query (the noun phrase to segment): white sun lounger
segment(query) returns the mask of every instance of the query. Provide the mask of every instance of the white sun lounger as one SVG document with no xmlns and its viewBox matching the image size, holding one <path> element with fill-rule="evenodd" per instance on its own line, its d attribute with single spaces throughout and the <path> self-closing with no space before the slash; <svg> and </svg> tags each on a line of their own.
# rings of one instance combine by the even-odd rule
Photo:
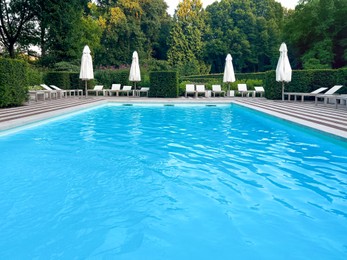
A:
<svg viewBox="0 0 347 260">
<path fill-rule="evenodd" d="M 340 85 L 335 85 L 326 92 L 324 94 L 318 95 L 315 96 L 315 105 L 317 105 L 319 100 L 319 99 L 323 99 L 324 103 L 326 106 L 330 99 L 335 101 L 336 104 L 336 99 L 333 98 L 337 96 L 334 93 L 344 86 Z"/>
<path fill-rule="evenodd" d="M 250 91 L 247 89 L 247 85 L 245 84 L 238 84 L 238 92 L 241 93 L 242 97 L 243 97 L 245 93 L 247 96 L 248 98 L 250 93 L 253 94 L 254 94 L 254 91 Z"/>
<path fill-rule="evenodd" d="M 127 96 L 129 96 L 129 93 L 133 92 L 134 95 L 134 92 L 132 90 L 132 86 L 123 86 L 123 88 L 118 92 L 120 93 L 124 93 L 122 92 L 127 93 Z"/>
<path fill-rule="evenodd" d="M 52 89 L 45 84 L 40 84 L 40 86 L 44 89 L 43 91 L 47 94 L 47 98 L 50 99 L 54 98 L 55 99 L 59 98 L 58 97 L 58 93 L 57 91 Z"/>
<path fill-rule="evenodd" d="M 119 97 L 119 93 L 121 89 L 121 84 L 112 84 L 111 88 L 112 89 L 104 90 L 104 95 L 105 95 L 109 94 L 107 95 L 112 96 L 112 93 L 115 93 L 117 97 L 118 95 Z"/>
<path fill-rule="evenodd" d="M 327 89 L 329 89 L 325 87 L 321 87 L 309 93 L 295 92 L 284 92 L 284 96 L 288 96 L 288 101 L 292 100 L 291 99 L 291 96 L 294 96 L 294 101 L 297 101 L 297 98 L 298 96 L 301 97 L 301 102 L 304 102 L 304 97 L 316 96 L 317 95 Z"/>
<path fill-rule="evenodd" d="M 95 92 L 96 96 L 98 96 L 98 93 L 101 92 L 103 93 L 103 85 L 97 85 L 93 88 L 95 89 L 89 89 L 87 90 L 87 94 L 91 92 Z"/>
<path fill-rule="evenodd" d="M 217 94 L 221 96 L 223 96 L 221 95 L 225 96 L 225 91 L 221 90 L 221 85 L 212 85 L 212 93 L 215 98 L 216 93 Z"/>
<path fill-rule="evenodd" d="M 136 90 L 136 95 L 140 97 L 141 95 L 141 93 L 145 93 L 148 98 L 149 88 L 147 87 L 142 87 L 138 90 Z"/>
<path fill-rule="evenodd" d="M 185 98 L 186 97 L 187 99 L 188 94 L 193 94 L 195 98 L 196 94 L 196 92 L 194 84 L 186 84 Z"/>
<path fill-rule="evenodd" d="M 199 94 L 203 94 L 206 98 L 206 94 L 205 85 L 198 84 L 200 85 L 196 85 L 196 97 L 200 96 L 199 95 Z"/>
<path fill-rule="evenodd" d="M 255 86 L 254 88 L 255 90 L 253 94 L 253 97 L 256 97 L 257 95 L 257 93 L 259 93 L 261 98 L 262 97 L 263 97 L 264 92 L 265 94 L 265 90 L 263 86 Z"/>
<path fill-rule="evenodd" d="M 60 97 L 60 98 L 65 97 L 66 99 L 68 91 L 67 90 L 63 90 L 59 88 L 54 85 L 50 85 L 50 89 L 51 88 L 55 90 L 56 90 Z M 71 97 L 71 94 L 70 95 Z"/>
<path fill-rule="evenodd" d="M 83 90 L 81 89 L 62 89 L 54 85 L 50 85 L 50 87 L 58 91 L 66 92 L 65 93 L 67 97 L 67 94 L 69 94 L 70 98 L 73 94 L 75 97 L 77 93 L 77 96 L 83 95 Z"/>
</svg>

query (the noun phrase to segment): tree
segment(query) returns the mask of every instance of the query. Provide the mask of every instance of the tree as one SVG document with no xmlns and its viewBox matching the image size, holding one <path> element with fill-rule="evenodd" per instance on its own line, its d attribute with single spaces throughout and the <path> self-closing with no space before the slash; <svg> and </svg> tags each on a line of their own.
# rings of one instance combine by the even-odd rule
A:
<svg viewBox="0 0 347 260">
<path fill-rule="evenodd" d="M 299 67 L 308 68 L 339 68 L 347 65 L 347 53 L 345 53 L 347 45 L 347 25 L 343 17 L 347 10 L 347 2 L 344 0 L 307 0 L 300 2 L 295 11 L 290 14 L 286 23 L 284 32 L 286 38 L 291 46 L 296 50 L 295 55 Z"/>
<path fill-rule="evenodd" d="M 204 15 L 204 11 L 202 7 L 202 2 L 199 0 L 184 0 L 178 4 L 178 8 L 175 14 L 175 23 L 170 33 L 170 48 L 168 52 L 168 61 L 172 66 L 177 67 L 182 74 L 188 74 L 187 68 L 190 63 L 190 67 L 195 67 L 195 73 L 206 72 L 206 67 L 202 60 L 203 56 L 203 47 L 204 49 L 203 35 L 205 31 Z"/>
<path fill-rule="evenodd" d="M 46 65 L 51 65 L 54 63 L 62 61 L 72 61 L 80 58 L 82 49 L 85 44 L 82 40 L 85 39 L 84 34 L 85 25 L 82 18 L 84 9 L 87 5 L 87 0 L 73 0 L 68 1 L 60 0 L 38 0 L 38 5 L 37 12 L 35 13 L 39 22 L 40 34 L 40 44 L 42 52 L 42 64 Z"/>
<path fill-rule="evenodd" d="M 272 0 L 221 0 L 220 2 L 216 2 L 206 8 L 207 16 L 207 24 L 209 29 L 205 36 L 206 47 L 204 52 L 205 61 L 212 64 L 212 72 L 222 72 L 224 67 L 226 54 L 229 53 L 233 56 L 233 63 L 237 71 L 245 72 L 264 71 L 274 67 L 275 60 L 278 54 L 278 47 L 280 42 L 283 14 L 283 9 L 280 4 Z"/>
<path fill-rule="evenodd" d="M 36 1 L 32 0 L 14 0 L 8 1 L 4 0 L 0 0 L 0 40 L 3 45 L 9 54 L 10 58 L 15 58 L 15 47 L 18 42 L 24 37 L 22 33 L 30 34 L 35 26 L 33 24 L 34 12 Z"/>
</svg>

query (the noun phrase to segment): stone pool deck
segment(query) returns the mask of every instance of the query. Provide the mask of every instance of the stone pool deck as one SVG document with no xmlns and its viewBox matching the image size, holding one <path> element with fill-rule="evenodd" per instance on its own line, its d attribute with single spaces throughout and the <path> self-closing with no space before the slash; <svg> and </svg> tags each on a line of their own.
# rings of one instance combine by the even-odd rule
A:
<svg viewBox="0 0 347 260">
<path fill-rule="evenodd" d="M 124 97 L 105 97 L 101 96 L 97 97 L 73 97 L 48 101 L 34 102 L 32 101 L 25 105 L 20 107 L 0 109 L 0 132 L 39 121 L 77 111 L 110 102 L 127 103 L 137 103 L 172 104 L 176 103 L 187 104 L 228 104 L 232 103 L 244 106 L 290 121 L 347 139 L 347 113 L 346 106 L 340 106 L 336 109 L 333 105 L 324 106 L 319 103 L 316 107 L 313 102 L 298 102 L 278 101 L 268 100 L 264 98 L 229 97 L 207 98 L 186 98 L 182 97 L 176 98 L 170 98 Z"/>
</svg>

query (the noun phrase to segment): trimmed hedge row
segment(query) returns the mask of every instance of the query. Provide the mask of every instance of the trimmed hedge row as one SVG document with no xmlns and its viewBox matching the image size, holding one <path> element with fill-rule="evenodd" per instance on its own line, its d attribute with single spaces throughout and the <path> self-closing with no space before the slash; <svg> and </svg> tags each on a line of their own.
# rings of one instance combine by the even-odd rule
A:
<svg viewBox="0 0 347 260">
<path fill-rule="evenodd" d="M 319 70 L 294 70 L 292 74 L 292 81 L 284 84 L 286 92 L 310 92 L 321 87 L 327 87 L 329 88 L 335 85 L 344 85 L 344 87 L 339 90 L 339 93 L 347 93 L 347 68 L 343 68 L 335 70 L 331 69 Z M 276 75 L 275 71 L 266 71 L 268 72 L 256 73 L 235 73 L 235 76 L 238 82 L 245 82 L 255 80 L 261 81 L 265 89 L 265 97 L 269 99 L 281 99 L 282 95 L 282 82 L 276 82 Z M 180 82 L 185 81 L 197 83 L 208 83 L 214 80 L 216 84 L 221 84 L 223 80 L 223 74 L 213 74 L 209 75 L 197 75 L 181 77 Z M 232 83 L 232 89 L 235 89 L 235 83 Z M 225 89 L 225 84 L 223 84 L 223 85 Z"/>
<path fill-rule="evenodd" d="M 150 78 L 150 87 L 149 96 L 151 97 L 155 97 L 176 98 L 178 95 L 178 76 L 176 71 L 154 71 L 156 72 L 151 72 L 149 76 Z"/>
<path fill-rule="evenodd" d="M 44 82 L 49 85 L 55 85 L 62 89 L 84 89 L 84 86 L 85 82 L 79 79 L 79 73 L 71 72 L 63 72 L 56 71 L 52 72 L 47 72 L 44 76 Z M 89 80 L 88 82 L 88 86 L 90 87 L 95 85 L 93 80 Z"/>
<path fill-rule="evenodd" d="M 325 87 L 330 88 L 335 85 L 343 85 L 344 87 L 339 90 L 338 93 L 347 93 L 347 68 L 334 70 L 333 69 L 321 70 L 294 70 L 292 74 L 292 81 L 284 84 L 285 92 L 304 92 L 306 93 L 311 92 L 321 87 Z M 265 97 L 269 99 L 282 99 L 282 82 L 276 82 L 276 71 L 268 71 L 263 82 L 265 90 Z"/>
<path fill-rule="evenodd" d="M 111 88 L 112 84 L 116 84 L 114 83 L 121 84 L 122 86 L 127 85 L 131 85 L 128 78 L 129 78 L 129 70 L 96 70 L 94 76 L 95 76 L 95 80 L 104 86 L 104 88 Z"/>
<path fill-rule="evenodd" d="M 216 84 L 221 84 L 223 81 L 223 73 L 219 73 L 219 74 L 198 75 L 186 76 L 181 77 L 180 80 L 181 81 L 186 81 L 203 82 L 207 79 L 208 80 L 215 80 L 216 82 Z M 263 80 L 265 77 L 265 72 L 260 72 L 258 73 L 235 73 L 235 75 L 236 79 L 241 81 L 252 80 Z"/>
<path fill-rule="evenodd" d="M 62 89 L 70 89 L 70 73 L 66 72 L 47 72 L 45 76 L 45 83 L 49 85 L 55 85 Z"/>
<path fill-rule="evenodd" d="M 0 58 L 0 107 L 6 107 L 17 106 L 21 105 L 26 101 L 28 97 L 27 92 L 28 91 L 27 84 L 27 71 L 28 65 L 23 61 L 10 59 L 6 59 Z"/>
</svg>

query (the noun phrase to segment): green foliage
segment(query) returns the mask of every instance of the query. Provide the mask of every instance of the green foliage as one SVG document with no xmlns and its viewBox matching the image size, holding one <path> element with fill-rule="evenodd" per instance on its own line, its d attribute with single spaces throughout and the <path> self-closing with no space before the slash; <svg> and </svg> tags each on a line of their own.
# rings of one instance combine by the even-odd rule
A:
<svg viewBox="0 0 347 260">
<path fill-rule="evenodd" d="M 336 85 L 344 85 L 345 87 L 338 92 L 343 93 L 347 93 L 347 69 L 340 69 L 336 70 L 329 69 L 325 70 L 294 70 L 292 74 L 292 81 L 284 84 L 285 88 L 285 92 L 302 92 L 306 93 L 311 92 L 321 87 L 325 87 L 330 88 Z M 265 97 L 269 99 L 281 99 L 282 93 L 282 82 L 276 82 L 276 75 L 275 71 L 269 71 L 265 73 L 264 87 L 265 89 Z"/>
<path fill-rule="evenodd" d="M 34 17 L 34 12 L 36 1 L 22 0 L 14 0 L 10 1 L 4 0 L 0 0 L 0 41 L 6 49 L 7 53 L 11 58 L 15 58 L 16 55 L 15 50 L 15 45 L 22 41 L 27 41 L 32 36 L 33 30 L 35 26 Z"/>
<path fill-rule="evenodd" d="M 80 65 L 78 65 L 75 63 L 63 61 L 56 63 L 53 66 L 53 70 L 56 71 L 74 72 L 79 72 L 80 70 Z"/>
<path fill-rule="evenodd" d="M 199 73 L 206 73 L 208 68 L 204 63 L 202 58 L 204 46 L 203 38 L 206 28 L 204 20 L 205 16 L 202 6 L 202 2 L 199 0 L 184 0 L 179 3 L 175 16 L 176 20 L 174 25 L 170 33 L 170 48 L 168 52 L 168 61 L 170 65 L 177 69 L 180 75 L 187 75 Z"/>
<path fill-rule="evenodd" d="M 55 85 L 60 88 L 63 89 L 70 89 L 70 73 L 66 72 L 49 72 L 45 74 L 44 81 L 47 85 Z"/>
<path fill-rule="evenodd" d="M 264 71 L 275 66 L 278 53 L 278 48 L 281 42 L 281 33 L 283 17 L 283 9 L 280 4 L 273 0 L 265 0 L 261 1 L 249 0 L 221 0 L 212 4 L 206 8 L 207 16 L 207 23 L 209 28 L 204 37 L 206 43 L 205 54 L 205 62 L 212 65 L 211 72 L 220 72 L 224 69 L 225 59 L 228 52 L 233 56 L 235 71 L 245 72 Z"/>
<path fill-rule="evenodd" d="M 28 88 L 27 87 L 27 69 L 28 65 L 23 61 L 8 59 L 4 59 L 0 58 L 0 107 L 6 107 L 17 106 L 21 105 L 26 101 L 28 97 L 27 92 Z"/>
<path fill-rule="evenodd" d="M 116 84 L 127 85 L 132 85 L 129 81 L 129 71 L 128 69 L 124 70 L 114 70 L 108 69 L 106 70 L 99 70 L 95 71 L 94 75 L 95 79 L 98 83 L 99 84 L 104 85 L 104 88 L 111 88 L 112 84 Z M 141 73 L 141 77 L 143 80 L 143 73 Z"/>
<path fill-rule="evenodd" d="M 313 68 L 340 68 L 347 65 L 347 52 L 345 51 L 347 47 L 347 29 L 345 15 L 347 12 L 347 0 L 318 0 L 316 1 L 301 1 L 295 10 L 287 17 L 284 31 L 284 35 L 288 44 L 289 49 L 293 49 L 295 61 L 294 65 L 298 68 L 302 67 L 306 69 Z"/>
<path fill-rule="evenodd" d="M 215 82 L 214 84 L 222 84 L 223 82 L 223 75 L 224 74 L 221 73 L 217 74 L 213 74 L 199 75 L 183 76 L 179 79 L 182 81 L 200 82 L 201 83 L 208 81 L 206 80 L 211 80 Z M 242 81 L 242 83 L 253 80 L 256 80 L 258 83 L 263 81 L 265 77 L 265 73 L 263 72 L 259 72 L 261 73 L 235 73 L 235 76 L 237 80 Z"/>
<path fill-rule="evenodd" d="M 148 75 L 150 75 L 150 89 L 149 96 L 154 97 L 169 97 L 174 98 L 178 96 L 178 79 L 177 72 L 173 71 L 155 71 L 157 72 L 152 72 Z"/>
<path fill-rule="evenodd" d="M 147 59 L 153 56 L 161 57 L 166 56 L 165 53 L 158 53 L 158 51 L 162 51 L 166 52 L 167 48 L 166 40 L 167 30 L 171 27 L 169 18 L 166 12 L 167 5 L 164 0 L 140 1 L 135 1 L 122 0 L 114 2 L 105 2 L 98 6 L 93 5 L 96 13 L 95 18 L 99 20 L 99 24 L 103 29 L 103 33 L 101 39 L 101 48 L 95 56 L 95 64 L 99 65 L 106 64 L 119 67 L 123 64 L 130 64 L 133 51 L 135 50 L 139 53 L 140 59 L 144 58 Z M 160 36 L 163 33 L 165 37 Z"/>
<path fill-rule="evenodd" d="M 147 60 L 143 60 L 141 63 L 142 65 L 147 66 L 148 71 L 167 71 L 172 69 L 172 68 L 167 61 L 163 60 L 160 60 L 151 59 Z"/>
<path fill-rule="evenodd" d="M 43 82 L 43 72 L 36 68 L 32 66 L 28 66 L 27 69 L 27 84 L 30 86 L 37 85 Z"/>
<path fill-rule="evenodd" d="M 36 12 L 36 16 L 39 26 L 39 41 L 42 52 L 42 58 L 41 63 L 45 66 L 51 66 L 53 62 L 56 63 L 62 61 L 72 61 L 80 58 L 82 54 L 82 49 L 85 44 L 84 40 L 86 36 L 90 36 L 93 32 L 85 32 L 88 28 L 82 20 L 83 10 L 86 6 L 86 1 L 74 0 L 67 1 L 61 0 L 37 0 L 38 4 Z"/>
<path fill-rule="evenodd" d="M 85 82 L 79 79 L 79 73 L 69 73 L 70 83 L 70 89 L 84 89 L 85 87 Z M 87 80 L 88 88 L 95 85 L 95 80 L 89 80 L 88 82 Z"/>
</svg>

